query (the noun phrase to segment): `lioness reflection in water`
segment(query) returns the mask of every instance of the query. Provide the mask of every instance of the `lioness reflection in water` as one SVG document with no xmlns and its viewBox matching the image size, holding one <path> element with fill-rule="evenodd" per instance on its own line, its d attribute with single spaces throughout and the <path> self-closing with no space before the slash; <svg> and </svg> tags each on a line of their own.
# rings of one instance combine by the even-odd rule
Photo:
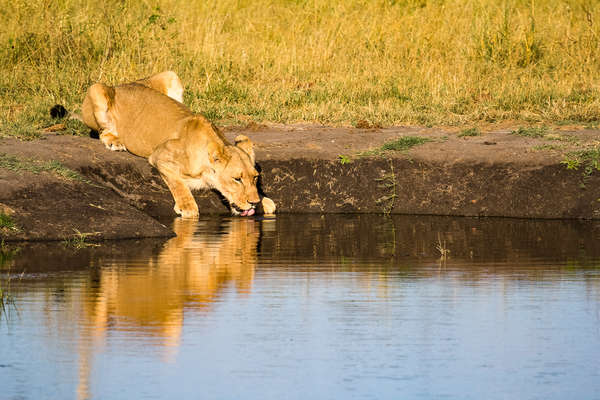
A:
<svg viewBox="0 0 600 400">
<path fill-rule="evenodd" d="M 118 330 L 134 331 L 137 337 L 152 337 L 152 343 L 167 346 L 164 354 L 168 358 L 175 354 L 180 338 L 185 312 L 208 311 L 212 303 L 217 300 L 223 287 L 233 284 L 242 295 L 250 292 L 255 270 L 261 224 L 270 222 L 251 219 L 236 219 L 199 221 L 178 218 L 173 227 L 177 236 L 165 243 L 159 254 L 144 265 L 129 265 L 125 268 L 117 263 L 100 269 L 96 287 L 87 291 L 84 305 L 85 323 L 79 344 L 80 352 L 80 378 L 78 392 L 78 398 L 89 398 L 88 383 L 93 348 L 103 341 L 107 330 Z"/>
</svg>

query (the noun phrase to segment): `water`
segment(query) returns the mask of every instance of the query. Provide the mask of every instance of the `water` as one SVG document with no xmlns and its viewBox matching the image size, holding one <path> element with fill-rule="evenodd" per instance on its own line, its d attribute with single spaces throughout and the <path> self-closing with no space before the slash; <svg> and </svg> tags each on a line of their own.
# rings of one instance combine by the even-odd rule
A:
<svg viewBox="0 0 600 400">
<path fill-rule="evenodd" d="M 514 399 L 600 399 L 600 225 L 594 222 L 420 217 L 282 215 L 272 220 L 216 218 L 173 222 L 179 237 L 166 241 L 122 241 L 79 250 L 70 249 L 59 243 L 29 245 L 1 266 L 0 281 L 6 287 L 9 277 L 14 304 L 0 318 L 0 399 Z M 437 248 L 450 250 L 445 261 Z"/>
</svg>

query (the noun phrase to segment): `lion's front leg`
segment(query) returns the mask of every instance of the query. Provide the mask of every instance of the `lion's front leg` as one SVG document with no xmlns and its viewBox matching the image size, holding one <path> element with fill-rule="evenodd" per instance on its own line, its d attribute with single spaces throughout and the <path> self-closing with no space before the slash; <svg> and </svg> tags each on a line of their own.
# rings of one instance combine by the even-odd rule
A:
<svg viewBox="0 0 600 400">
<path fill-rule="evenodd" d="M 193 219 L 198 218 L 199 214 L 198 208 L 196 203 L 192 197 L 192 201 L 184 201 L 181 207 L 177 201 L 174 207 L 174 211 L 183 218 Z"/>
<path fill-rule="evenodd" d="M 166 174 L 161 171 L 161 175 L 170 190 L 175 201 L 174 210 L 177 214 L 184 218 L 197 218 L 199 215 L 198 206 L 190 190 L 181 178 Z"/>
<path fill-rule="evenodd" d="M 169 149 L 168 142 L 158 147 L 149 159 L 150 164 L 156 167 L 167 185 L 175 201 L 174 211 L 184 218 L 197 218 L 199 214 L 197 204 L 190 190 L 182 178 L 181 167 L 174 159 L 176 158 Z"/>
</svg>

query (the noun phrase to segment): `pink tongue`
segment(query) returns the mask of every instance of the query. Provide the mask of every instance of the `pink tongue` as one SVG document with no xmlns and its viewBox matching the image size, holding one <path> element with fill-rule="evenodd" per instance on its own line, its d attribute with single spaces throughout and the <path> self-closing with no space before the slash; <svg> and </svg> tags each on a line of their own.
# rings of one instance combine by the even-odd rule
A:
<svg viewBox="0 0 600 400">
<path fill-rule="evenodd" d="M 255 209 L 251 208 L 250 209 L 242 211 L 241 216 L 251 216 L 255 214 Z"/>
</svg>

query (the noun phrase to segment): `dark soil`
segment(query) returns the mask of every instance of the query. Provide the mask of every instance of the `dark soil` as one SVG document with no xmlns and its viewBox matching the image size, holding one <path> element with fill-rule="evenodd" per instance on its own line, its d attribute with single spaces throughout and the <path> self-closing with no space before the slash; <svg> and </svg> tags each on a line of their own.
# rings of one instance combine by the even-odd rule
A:
<svg viewBox="0 0 600 400">
<path fill-rule="evenodd" d="M 277 203 L 279 213 L 341 212 L 520 217 L 525 218 L 600 218 L 600 174 L 597 170 L 587 177 L 582 170 L 568 170 L 562 162 L 568 152 L 592 146 L 600 141 L 600 130 L 556 131 L 543 138 L 531 138 L 511 134 L 509 129 L 487 132 L 479 136 L 461 138 L 452 130 L 416 128 L 362 129 L 302 125 L 284 126 L 270 125 L 227 129 L 226 134 L 230 139 L 243 132 L 254 141 L 260 170 L 262 190 Z M 10 138 L 0 139 L 0 154 L 35 160 L 54 160 L 79 173 L 86 181 L 66 178 L 49 172 L 33 172 L 0 168 L 0 213 L 10 216 L 16 226 L 0 228 L 3 240 L 60 240 L 76 236 L 79 232 L 89 234 L 87 240 L 115 239 L 168 236 L 174 234 L 158 220 L 174 218 L 172 197 L 157 172 L 144 159 L 125 152 L 109 152 L 97 139 L 49 134 L 42 140 L 24 141 Z M 195 193 L 201 213 L 229 213 L 218 194 L 207 191 Z M 376 151 L 380 146 L 404 136 L 426 137 L 431 141 L 404 151 Z"/>
</svg>

